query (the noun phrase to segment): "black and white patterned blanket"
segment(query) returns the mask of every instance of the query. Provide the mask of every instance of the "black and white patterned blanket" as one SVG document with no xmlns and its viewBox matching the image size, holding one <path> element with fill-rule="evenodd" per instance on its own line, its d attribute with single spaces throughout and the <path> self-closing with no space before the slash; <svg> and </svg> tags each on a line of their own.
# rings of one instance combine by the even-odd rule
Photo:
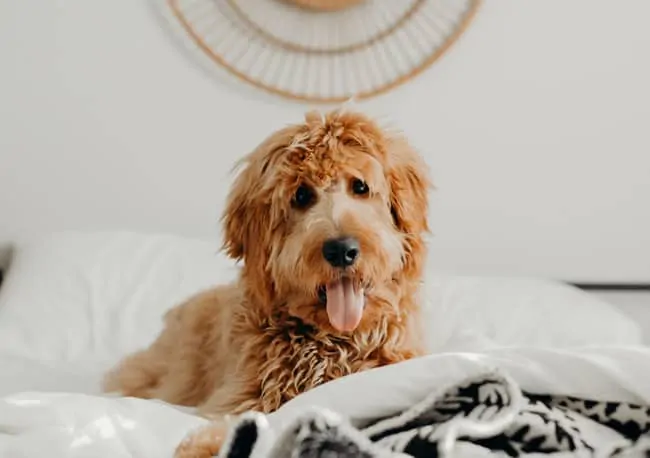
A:
<svg viewBox="0 0 650 458">
<path fill-rule="evenodd" d="M 552 457 L 650 457 L 650 407 L 619 402 L 606 402 L 563 396 L 524 393 L 511 378 L 497 371 L 471 378 L 443 389 L 433 387 L 429 396 L 409 409 L 364 425 L 354 425 L 333 412 L 317 409 L 303 413 L 277 435 L 271 433 L 266 416 L 254 413 L 246 414 L 236 422 L 220 455 L 224 458 L 319 458 L 340 457 L 344 458 L 433 457 L 441 456 L 452 457 L 526 457 L 541 454 Z"/>
</svg>

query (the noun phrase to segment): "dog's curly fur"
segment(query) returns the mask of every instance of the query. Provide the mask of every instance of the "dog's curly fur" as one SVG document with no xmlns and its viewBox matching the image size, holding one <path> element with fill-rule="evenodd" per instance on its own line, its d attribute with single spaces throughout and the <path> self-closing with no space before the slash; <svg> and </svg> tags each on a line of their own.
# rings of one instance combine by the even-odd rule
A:
<svg viewBox="0 0 650 458">
<path fill-rule="evenodd" d="M 232 187 L 223 219 L 226 253 L 243 264 L 238 282 L 201 293 L 166 313 L 164 330 L 151 347 L 129 356 L 106 376 L 105 390 L 143 398 L 158 398 L 174 404 L 196 406 L 205 416 L 236 414 L 249 410 L 271 412 L 302 392 L 333 379 L 356 372 L 409 359 L 423 352 L 417 324 L 419 313 L 418 292 L 425 260 L 429 180 L 427 166 L 401 135 L 387 133 L 362 114 L 340 111 L 324 114 L 308 113 L 303 123 L 290 126 L 271 135 L 242 162 L 243 169 Z M 339 277 L 342 271 L 324 261 L 321 249 L 325 240 L 342 235 L 357 238 L 361 251 L 357 262 L 345 272 L 365 291 L 365 306 L 360 324 L 353 332 L 338 332 L 332 325 L 318 295 L 319 287 Z M 180 446 L 176 456 L 210 456 L 218 447 L 218 437 L 204 431 Z M 354 193 L 354 179 L 367 184 L 367 193 Z M 303 193 L 302 205 L 297 207 L 294 195 L 299 187 Z"/>
</svg>

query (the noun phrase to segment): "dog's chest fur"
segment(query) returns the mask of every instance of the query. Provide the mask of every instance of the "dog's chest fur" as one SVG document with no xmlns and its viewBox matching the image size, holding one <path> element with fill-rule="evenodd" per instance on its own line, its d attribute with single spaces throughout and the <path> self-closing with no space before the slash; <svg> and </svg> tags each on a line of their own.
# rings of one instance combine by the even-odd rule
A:
<svg viewBox="0 0 650 458">
<path fill-rule="evenodd" d="M 382 348 L 385 339 L 377 332 L 370 332 L 365 335 L 354 335 L 346 338 L 333 336 L 296 327 L 291 329 L 266 329 L 264 343 L 260 348 L 265 361 L 260 368 L 260 396 L 264 409 L 275 410 L 281 405 L 299 394 L 324 383 L 340 377 L 388 363 L 382 355 Z"/>
</svg>

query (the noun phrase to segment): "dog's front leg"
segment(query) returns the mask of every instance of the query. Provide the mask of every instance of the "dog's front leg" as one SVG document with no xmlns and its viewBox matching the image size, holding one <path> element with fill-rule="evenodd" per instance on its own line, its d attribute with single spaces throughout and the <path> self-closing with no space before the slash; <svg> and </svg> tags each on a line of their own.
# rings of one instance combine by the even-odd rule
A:
<svg viewBox="0 0 650 458">
<path fill-rule="evenodd" d="M 175 451 L 174 458 L 210 458 L 217 456 L 223 446 L 227 436 L 235 419 L 235 416 L 223 415 L 224 416 L 212 415 L 206 415 L 206 418 L 211 420 L 209 424 L 189 433 L 179 445 Z"/>
<path fill-rule="evenodd" d="M 230 383 L 216 390 L 199 409 L 200 414 L 211 421 L 208 425 L 190 433 L 177 448 L 174 457 L 179 458 L 209 458 L 217 455 L 224 443 L 234 416 L 249 411 L 264 411 L 260 396 L 260 388 L 258 379 L 253 379 L 246 383 L 239 379 L 237 383 Z"/>
<path fill-rule="evenodd" d="M 424 349 L 416 348 L 407 348 L 387 349 L 383 349 L 380 355 L 381 365 L 388 365 L 397 363 L 409 360 L 418 357 L 426 355 L 426 351 Z"/>
<path fill-rule="evenodd" d="M 226 438 L 229 428 L 226 416 L 219 419 L 213 419 L 210 424 L 188 434 L 175 450 L 174 458 L 209 458 L 217 456 Z"/>
</svg>

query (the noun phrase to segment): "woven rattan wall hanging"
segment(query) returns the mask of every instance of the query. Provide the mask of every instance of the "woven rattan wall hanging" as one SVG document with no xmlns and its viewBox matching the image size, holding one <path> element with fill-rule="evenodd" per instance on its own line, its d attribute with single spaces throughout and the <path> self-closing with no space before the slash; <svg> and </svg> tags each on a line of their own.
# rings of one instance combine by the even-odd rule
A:
<svg viewBox="0 0 650 458">
<path fill-rule="evenodd" d="M 189 35 L 210 59 L 238 78 L 259 88 L 284 97 L 308 102 L 337 103 L 353 98 L 364 99 L 383 93 L 412 79 L 439 58 L 465 30 L 478 8 L 480 0 L 167 0 L 174 15 Z"/>
</svg>

